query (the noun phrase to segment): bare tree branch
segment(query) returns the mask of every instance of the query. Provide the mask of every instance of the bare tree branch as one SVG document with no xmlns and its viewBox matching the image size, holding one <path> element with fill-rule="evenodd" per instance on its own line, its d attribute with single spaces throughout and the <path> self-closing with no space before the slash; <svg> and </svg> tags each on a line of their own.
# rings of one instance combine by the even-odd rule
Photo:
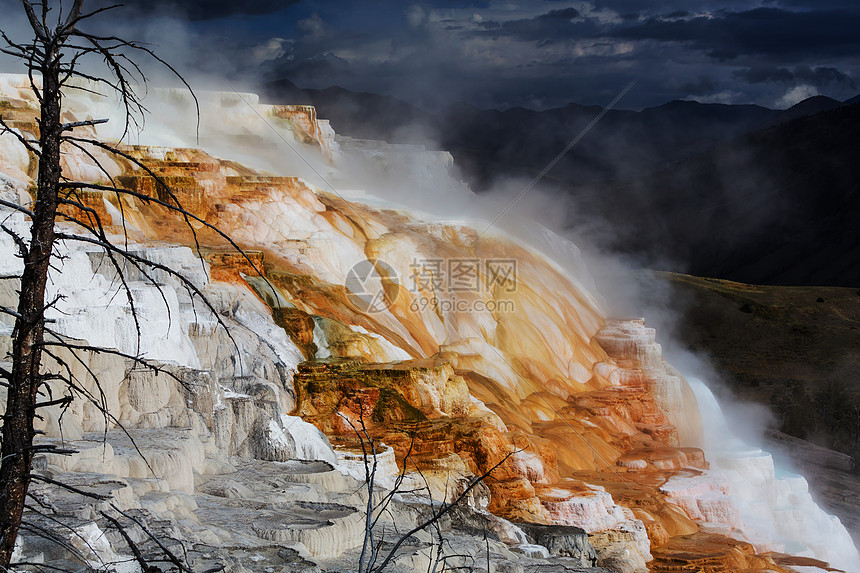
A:
<svg viewBox="0 0 860 573">
<path fill-rule="evenodd" d="M 94 119 L 92 120 L 65 123 L 61 126 L 63 131 L 70 131 L 78 127 L 89 126 L 93 126 L 106 123 L 110 120 L 108 119 Z"/>
<path fill-rule="evenodd" d="M 33 212 L 26 208 L 22 206 L 15 203 L 0 199 L 0 205 L 4 206 L 11 209 L 18 211 L 25 214 L 30 217 L 34 216 Z"/>
<path fill-rule="evenodd" d="M 91 244 L 99 246 L 124 258 L 165 272 L 178 279 L 184 287 L 190 289 L 203 303 L 215 317 L 219 325 L 223 327 L 227 333 L 237 352 L 239 352 L 238 344 L 235 340 L 224 322 L 210 301 L 205 296 L 198 287 L 180 273 L 167 266 L 150 260 L 119 248 L 109 242 L 65 233 L 57 233 L 57 238 L 70 241 L 77 241 Z"/>
<path fill-rule="evenodd" d="M 463 501 L 473 489 L 487 478 L 510 457 L 518 452 L 523 451 L 518 449 L 508 453 L 497 463 L 482 475 L 470 481 L 468 485 L 455 500 L 449 503 L 443 503 L 440 510 L 434 512 L 430 519 L 426 520 L 413 528 L 399 539 L 388 553 L 379 566 L 375 568 L 375 571 L 380 571 L 384 569 L 394 557 L 397 551 L 408 538 L 436 522 L 443 516 L 449 512 Z"/>
<path fill-rule="evenodd" d="M 85 491 L 60 481 L 37 474 L 30 474 L 31 479 L 58 486 L 71 492 L 99 501 L 105 501 L 110 499 L 112 497 Z"/>
<path fill-rule="evenodd" d="M 16 130 L 10 127 L 6 124 L 4 119 L 0 115 L 0 125 L 3 129 L 0 133 L 10 133 L 31 153 L 32 153 L 37 157 L 41 157 L 41 152 L 37 148 L 33 146 L 33 141 L 27 139 Z"/>
<path fill-rule="evenodd" d="M 144 557 L 137 544 L 133 541 L 119 521 L 103 511 L 100 511 L 101 515 L 111 522 L 121 535 L 132 552 L 143 573 L 154 573 L 159 570 L 155 567 L 150 565 Z"/>
<path fill-rule="evenodd" d="M 180 572 L 195 573 L 184 563 L 168 548 L 167 548 L 159 537 L 155 535 L 137 519 L 133 516 L 121 510 L 113 504 L 111 504 L 111 508 L 132 521 L 153 541 L 154 541 L 170 562 L 179 569 Z"/>
</svg>

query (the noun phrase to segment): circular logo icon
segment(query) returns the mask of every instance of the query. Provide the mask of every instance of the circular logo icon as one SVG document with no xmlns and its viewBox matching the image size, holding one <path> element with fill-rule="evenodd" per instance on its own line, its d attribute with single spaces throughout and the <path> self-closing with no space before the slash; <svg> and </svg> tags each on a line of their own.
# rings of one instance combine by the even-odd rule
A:
<svg viewBox="0 0 860 573">
<path fill-rule="evenodd" d="M 356 263 L 349 271 L 344 282 L 347 292 L 348 299 L 361 311 L 367 313 L 381 312 L 387 310 L 394 301 L 399 293 L 400 285 L 396 271 L 390 265 L 378 259 L 368 259 Z"/>
</svg>

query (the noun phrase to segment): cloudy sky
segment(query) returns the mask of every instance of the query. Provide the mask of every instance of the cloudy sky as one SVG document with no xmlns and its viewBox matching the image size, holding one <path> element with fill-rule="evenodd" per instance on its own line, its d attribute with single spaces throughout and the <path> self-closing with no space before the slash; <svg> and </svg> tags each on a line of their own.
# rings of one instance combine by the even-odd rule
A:
<svg viewBox="0 0 860 573">
<path fill-rule="evenodd" d="M 853 0 L 597 0 L 586 1 L 438 0 L 428 2 L 319 0 L 187 0 L 125 0 L 126 7 L 102 19 L 120 32 L 158 44 L 160 52 L 186 72 L 217 84 L 227 79 L 246 88 L 260 81 L 287 78 L 302 87 L 324 88 L 332 85 L 392 95 L 432 111 L 460 100 L 485 108 L 531 107 L 548 108 L 571 102 L 605 105 L 632 80 L 637 83 L 618 106 L 635 109 L 684 98 L 706 102 L 755 103 L 771 107 L 786 107 L 817 93 L 843 100 L 860 93 L 860 2 Z M 11 0 L 2 0 L 5 15 Z"/>
</svg>

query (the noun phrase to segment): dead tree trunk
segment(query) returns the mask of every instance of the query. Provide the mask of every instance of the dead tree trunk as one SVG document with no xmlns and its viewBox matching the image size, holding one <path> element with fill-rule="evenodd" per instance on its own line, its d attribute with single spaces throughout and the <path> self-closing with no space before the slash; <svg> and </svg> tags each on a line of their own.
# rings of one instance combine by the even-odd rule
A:
<svg viewBox="0 0 860 573">
<path fill-rule="evenodd" d="M 104 36 L 81 30 L 79 24 L 118 5 L 105 6 L 83 14 L 83 0 L 20 0 L 34 37 L 27 42 L 16 42 L 0 27 L 0 52 L 18 58 L 28 70 L 33 92 L 40 105 L 39 140 L 13 129 L 0 117 L 0 134 L 10 134 L 39 161 L 35 200 L 31 207 L 0 199 L 0 205 L 28 216 L 31 224 L 29 238 L 0 223 L 0 230 L 12 238 L 24 263 L 16 309 L 0 305 L 0 313 L 15 317 L 10 370 L 0 367 L 0 385 L 8 388 L 0 446 L 0 572 L 9 570 L 25 506 L 31 478 L 70 488 L 45 476 L 31 475 L 33 456 L 40 451 L 59 453 L 53 446 L 34 444 L 37 410 L 61 403 L 68 404 L 77 396 L 95 406 L 107 422 L 123 427 L 108 409 L 96 374 L 87 368 L 81 353 L 94 352 L 120 357 L 136 367 L 167 374 L 181 384 L 182 380 L 144 357 L 136 353 L 78 343 L 46 326 L 45 312 L 60 300 L 46 300 L 46 286 L 58 240 L 101 248 L 119 278 L 119 287 L 126 292 L 140 343 L 141 332 L 134 304 L 134 294 L 125 279 L 126 268 L 134 268 L 150 283 L 161 289 L 150 272 L 166 273 L 181 283 L 193 300 L 200 300 L 232 340 L 226 324 L 200 289 L 182 273 L 131 251 L 127 241 L 115 244 L 106 232 L 98 213 L 81 202 L 78 192 L 84 190 L 113 193 L 121 205 L 122 196 L 156 205 L 179 216 L 190 229 L 197 245 L 196 227 L 204 227 L 220 236 L 241 254 L 260 277 L 263 273 L 235 242 L 211 223 L 186 210 L 167 182 L 145 164 L 114 145 L 100 140 L 95 134 L 81 136 L 71 133 L 78 128 L 91 128 L 108 120 L 98 119 L 62 123 L 62 93 L 63 89 L 101 90 L 118 97 L 126 118 L 122 141 L 132 125 L 139 126 L 146 111 L 136 90 L 147 78 L 132 56 L 136 54 L 151 58 L 172 72 L 190 91 L 196 106 L 197 100 L 186 79 L 145 45 L 113 36 Z M 159 199 L 118 186 L 92 150 L 121 158 L 155 179 Z M 61 160 L 62 149 L 76 149 L 89 158 L 110 182 L 74 181 L 63 176 Z M 98 390 L 92 393 L 55 351 L 63 349 L 93 377 Z M 77 69 L 86 58 L 98 58 L 105 71 L 101 74 Z M 179 569 L 189 570 L 160 543 L 162 554 Z M 53 399 L 50 385 L 63 386 L 64 397 Z M 55 363 L 47 369 L 43 363 L 43 354 Z M 83 80 L 88 86 L 76 86 L 72 80 Z M 36 77 L 41 74 L 41 87 Z"/>
<path fill-rule="evenodd" d="M 59 53 L 56 45 L 48 45 L 49 51 L 41 68 L 42 82 L 40 128 L 40 155 L 37 185 L 37 196 L 33 211 L 30 242 L 26 245 L 19 244 L 24 260 L 24 268 L 20 284 L 20 295 L 13 335 L 12 356 L 13 365 L 7 392 L 7 407 L 3 425 L 0 471 L 0 568 L 5 570 L 10 563 L 30 481 L 29 474 L 33 455 L 34 423 L 37 395 L 41 380 L 42 347 L 44 340 L 45 291 L 55 240 L 55 225 L 60 177 L 60 146 L 62 133 Z"/>
</svg>

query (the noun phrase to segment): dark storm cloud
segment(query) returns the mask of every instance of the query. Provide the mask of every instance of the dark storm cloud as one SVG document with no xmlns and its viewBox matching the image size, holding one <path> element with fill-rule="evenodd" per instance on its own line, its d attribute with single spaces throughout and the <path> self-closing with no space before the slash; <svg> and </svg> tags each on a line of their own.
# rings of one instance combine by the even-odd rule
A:
<svg viewBox="0 0 860 573">
<path fill-rule="evenodd" d="M 850 76 L 833 67 L 816 67 L 798 66 L 793 71 L 783 67 L 757 66 L 734 71 L 733 76 L 752 84 L 767 83 L 783 83 L 787 84 L 804 83 L 819 87 L 835 85 L 856 89 L 856 84 Z"/>
<path fill-rule="evenodd" d="M 183 0 L 179 1 L 169 0 L 123 0 L 123 5 L 143 13 L 166 13 L 194 20 L 209 20 L 239 15 L 254 15 L 271 14 L 291 5 L 296 4 L 301 0 L 255 0 L 248 2 L 232 0 Z"/>
<path fill-rule="evenodd" d="M 778 5 L 784 8 L 793 8 L 801 10 L 819 10 L 842 9 L 857 10 L 857 0 L 779 0 Z"/>
<path fill-rule="evenodd" d="M 657 105 L 673 99 L 693 98 L 706 102 L 784 105 L 787 94 L 823 94 L 839 99 L 854 97 L 860 72 L 860 4 L 857 0 L 411 0 L 374 0 L 370 3 L 346 0 L 86 0 L 94 4 L 122 1 L 129 7 L 99 16 L 98 31 L 118 33 L 156 45 L 159 53 L 189 73 L 221 82 L 223 77 L 242 78 L 249 89 L 268 80 L 287 78 L 304 87 L 323 88 L 338 84 L 349 89 L 393 95 L 432 110 L 463 100 L 479 107 L 551 107 L 571 102 L 597 104 L 608 102 L 632 79 L 638 82 L 621 105 L 637 108 Z M 21 10 L 18 0 L 0 0 L 0 12 L 7 20 Z"/>
<path fill-rule="evenodd" d="M 481 33 L 496 37 L 507 36 L 527 41 L 549 42 L 582 35 L 581 12 L 575 8 L 569 7 L 550 11 L 532 18 L 511 20 L 503 22 L 493 21 L 485 21 L 480 23 Z"/>
<path fill-rule="evenodd" d="M 795 77 L 794 73 L 788 69 L 783 67 L 757 66 L 752 68 L 746 68 L 734 71 L 733 76 L 746 81 L 752 84 L 766 83 L 770 82 L 779 83 L 788 83 L 794 81 Z"/>
<path fill-rule="evenodd" d="M 540 107 L 562 105 L 567 102 L 596 103 L 610 100 L 630 79 L 638 79 L 637 88 L 625 98 L 625 106 L 644 107 L 683 97 L 722 103 L 757 103 L 768 106 L 782 105 L 787 92 L 802 84 L 806 93 L 825 93 L 842 100 L 857 93 L 852 77 L 858 77 L 860 45 L 860 4 L 833 0 L 791 0 L 792 4 L 754 0 L 601 0 L 586 2 L 536 0 L 529 2 L 490 1 L 483 5 L 441 0 L 391 5 L 383 24 L 364 29 L 349 20 L 347 4 L 334 0 L 338 8 L 323 9 L 320 0 L 305 0 L 299 5 L 307 12 L 317 11 L 334 32 L 321 41 L 297 37 L 293 59 L 271 66 L 271 77 L 279 74 L 314 88 L 337 84 L 359 91 L 384 91 L 431 109 L 462 99 L 480 107 Z M 326 64 L 331 54 L 344 58 L 336 70 Z"/>
<path fill-rule="evenodd" d="M 744 56 L 817 56 L 828 57 L 854 55 L 860 48 L 860 8 L 814 11 L 789 11 L 778 8 L 761 8 L 740 12 L 721 12 L 682 20 L 653 17 L 640 24 L 614 30 L 613 36 L 639 40 L 654 40 L 666 42 L 680 42 L 707 53 L 714 59 L 729 60 Z"/>
<path fill-rule="evenodd" d="M 706 76 L 700 76 L 694 80 L 683 82 L 678 85 L 679 91 L 696 96 L 706 95 L 717 91 L 717 86 L 712 77 Z"/>
</svg>

